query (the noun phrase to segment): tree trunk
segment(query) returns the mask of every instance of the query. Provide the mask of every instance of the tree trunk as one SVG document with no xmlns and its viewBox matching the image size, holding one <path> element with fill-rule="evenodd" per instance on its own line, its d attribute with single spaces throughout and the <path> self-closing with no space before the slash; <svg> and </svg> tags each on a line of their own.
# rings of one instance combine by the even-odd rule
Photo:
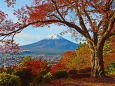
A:
<svg viewBox="0 0 115 86">
<path fill-rule="evenodd" d="M 99 78 L 97 77 L 101 78 L 105 77 L 104 67 L 103 58 L 103 48 L 101 49 L 94 48 L 91 52 L 91 59 L 92 71 L 91 75 L 94 77 L 96 77 Z"/>
</svg>

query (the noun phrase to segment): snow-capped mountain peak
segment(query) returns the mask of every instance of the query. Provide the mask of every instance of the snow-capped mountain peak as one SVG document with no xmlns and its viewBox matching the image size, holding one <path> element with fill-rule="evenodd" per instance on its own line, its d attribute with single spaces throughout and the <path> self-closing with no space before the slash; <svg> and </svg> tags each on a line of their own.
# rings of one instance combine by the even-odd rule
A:
<svg viewBox="0 0 115 86">
<path fill-rule="evenodd" d="M 50 35 L 52 36 L 48 36 L 47 39 L 62 39 L 64 38 L 59 35 Z"/>
<path fill-rule="evenodd" d="M 27 54 L 61 54 L 65 52 L 66 51 L 72 50 L 76 50 L 76 49 L 78 46 L 78 44 L 76 44 L 66 39 L 59 35 L 54 35 L 50 36 L 44 39 L 34 43 L 28 45 L 20 46 L 20 49 L 23 50 L 31 50 L 29 51 L 24 52 Z"/>
</svg>

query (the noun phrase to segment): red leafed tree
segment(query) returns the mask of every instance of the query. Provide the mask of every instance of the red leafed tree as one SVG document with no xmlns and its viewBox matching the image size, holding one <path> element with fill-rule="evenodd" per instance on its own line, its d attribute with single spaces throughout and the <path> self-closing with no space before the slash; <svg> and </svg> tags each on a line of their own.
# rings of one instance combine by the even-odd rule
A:
<svg viewBox="0 0 115 86">
<path fill-rule="evenodd" d="M 54 23 L 58 24 L 59 25 L 65 25 L 71 28 L 72 28 L 81 34 L 86 40 L 88 45 L 89 45 L 91 53 L 92 74 L 92 76 L 97 77 L 104 77 L 105 75 L 104 71 L 103 58 L 103 47 L 106 40 L 113 35 L 115 35 L 115 27 L 114 29 L 115 23 L 115 17 L 114 4 L 114 0 L 32 0 L 34 1 L 31 6 L 26 6 L 26 9 L 22 8 L 19 10 L 15 11 L 14 15 L 15 13 L 19 19 L 19 23 L 22 25 L 17 27 L 13 30 L 10 32 L 6 34 L 7 33 L 1 33 L 0 35 L 4 36 L 7 35 L 15 33 L 20 31 L 26 27 L 30 25 L 35 25 L 33 26 L 39 27 Z M 8 2 L 14 0 L 7 0 Z"/>
<path fill-rule="evenodd" d="M 106 62 L 104 66 L 106 67 L 113 61 L 115 61 L 115 57 L 114 59 L 115 55 L 115 36 L 114 36 L 109 39 L 110 45 L 109 43 L 110 49 L 111 50 L 107 53 L 104 53 L 104 57 L 106 57 L 105 62 Z M 109 50 L 109 49 L 108 48 L 108 50 Z"/>
<path fill-rule="evenodd" d="M 66 52 L 62 54 L 62 57 L 61 62 L 66 63 L 68 63 L 69 62 L 71 58 L 76 56 L 76 52 L 74 51 L 66 51 Z"/>
<path fill-rule="evenodd" d="M 79 69 L 77 70 L 87 68 L 91 67 L 90 62 L 89 64 L 91 54 L 89 48 L 87 44 L 79 44 L 79 46 L 76 51 L 68 51 L 62 54 L 61 62 L 65 64 L 67 68 L 72 69 Z M 104 59 L 103 57 L 104 61 L 104 68 L 106 68 L 111 62 L 115 60 L 114 55 L 115 57 L 115 40 L 114 36 L 112 37 L 105 42 L 107 43 L 105 43 L 103 51 L 104 51 L 103 53 Z"/>
<path fill-rule="evenodd" d="M 64 63 L 69 70 L 77 69 L 78 70 L 82 68 L 82 69 L 90 67 L 90 62 L 89 64 L 90 59 L 90 55 L 91 55 L 87 45 L 83 46 L 78 49 L 76 50 L 78 51 L 68 51 L 62 54 L 62 57 L 61 62 Z"/>
<path fill-rule="evenodd" d="M 2 52 L 2 54 L 7 54 L 12 55 L 20 52 L 18 46 L 19 45 L 15 43 L 13 39 L 15 34 L 17 33 L 13 33 L 11 32 L 16 30 L 16 28 L 20 27 L 20 24 L 18 23 L 13 23 L 12 21 L 8 20 L 7 19 L 7 14 L 3 13 L 5 12 L 0 11 L 0 35 L 2 36 L 0 40 L 0 52 Z M 8 39 L 4 39 L 9 36 L 10 39 L 6 38 Z"/>
<path fill-rule="evenodd" d="M 2 54 L 6 54 L 13 55 L 19 53 L 20 53 L 20 51 L 18 47 L 18 44 L 14 43 L 14 40 L 1 40 L 2 44 L 0 47 L 0 52 L 1 50 Z"/>
</svg>

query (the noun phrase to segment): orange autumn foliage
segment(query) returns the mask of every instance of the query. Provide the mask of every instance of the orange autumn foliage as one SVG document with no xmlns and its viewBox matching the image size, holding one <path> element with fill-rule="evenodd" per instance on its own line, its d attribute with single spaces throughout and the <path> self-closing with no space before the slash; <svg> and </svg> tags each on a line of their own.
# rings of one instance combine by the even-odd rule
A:
<svg viewBox="0 0 115 86">
<path fill-rule="evenodd" d="M 65 63 L 64 64 L 70 61 L 71 59 L 72 58 L 76 56 L 76 51 L 68 51 L 64 53 L 63 52 L 61 62 Z"/>
<path fill-rule="evenodd" d="M 67 65 L 65 66 L 70 69 L 78 69 L 90 67 L 90 52 L 87 45 L 84 46 L 82 46 L 78 49 L 76 50 L 78 51 L 69 51 L 65 52 L 62 56 L 61 62 Z"/>
<path fill-rule="evenodd" d="M 40 27 L 51 24 L 54 24 L 63 25 L 73 29 L 78 32 L 78 33 L 74 33 L 72 34 L 77 35 L 79 32 L 86 40 L 87 43 L 90 47 L 91 52 L 92 56 L 92 59 L 90 58 L 93 70 L 92 71 L 92 76 L 95 77 L 103 77 L 105 76 L 103 62 L 103 49 L 104 45 L 108 38 L 109 38 L 113 35 L 115 35 L 115 31 L 114 33 L 115 28 L 113 28 L 115 25 L 115 17 L 114 4 L 114 0 L 32 0 L 32 4 L 31 5 L 27 5 L 16 11 L 15 12 L 14 14 L 18 17 L 18 22 L 17 22 L 14 24 L 11 23 L 7 25 L 6 23 L 1 24 L 1 30 L 9 31 L 9 30 L 7 30 L 5 26 L 10 27 L 10 32 L 5 33 L 4 31 L 0 34 L 2 37 L 11 36 L 16 34 L 20 32 L 25 28 L 31 25 L 35 26 Z M 11 2 L 15 2 L 15 0 L 6 0 L 9 6 Z M 81 60 L 81 56 L 80 54 L 79 58 L 80 59 L 76 58 L 77 62 L 78 60 L 83 61 Z M 74 59 L 72 63 L 76 63 Z"/>
<path fill-rule="evenodd" d="M 112 61 L 115 61 L 115 36 L 114 36 L 110 38 L 110 48 L 112 51 L 112 53 L 108 54 L 104 53 L 104 57 L 105 59 L 104 59 L 105 61 L 104 65 L 106 68 L 108 64 L 109 65 Z M 107 58 L 105 58 L 105 57 L 106 57 Z"/>
<path fill-rule="evenodd" d="M 79 46 L 77 50 L 75 51 L 68 51 L 64 53 L 63 53 L 61 61 L 63 63 L 68 67 L 66 68 L 75 69 L 79 69 L 79 67 L 83 69 L 86 68 L 91 67 L 90 61 L 90 57 L 91 55 L 90 51 L 88 47 L 88 45 L 84 44 L 86 45 L 83 45 Z M 115 60 L 114 56 L 115 58 L 115 36 L 114 36 L 110 39 L 110 43 L 108 47 L 110 48 L 107 48 L 113 52 L 109 52 L 108 54 L 108 51 L 104 52 L 103 56 L 104 60 L 104 66 L 106 69 L 107 65 L 108 65 L 113 61 Z M 80 60 L 75 60 L 78 59 Z"/>
</svg>

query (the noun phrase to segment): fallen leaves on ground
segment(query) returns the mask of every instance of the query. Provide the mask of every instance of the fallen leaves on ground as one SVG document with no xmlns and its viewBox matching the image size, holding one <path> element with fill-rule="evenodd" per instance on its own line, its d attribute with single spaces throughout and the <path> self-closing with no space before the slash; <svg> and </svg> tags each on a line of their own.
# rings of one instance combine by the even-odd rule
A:
<svg viewBox="0 0 115 86">
<path fill-rule="evenodd" d="M 81 77 L 79 76 L 80 77 L 66 78 L 54 80 L 51 82 L 47 84 L 39 85 L 37 86 L 115 86 L 115 75 L 112 75 L 110 79 L 110 77 L 106 79 L 98 79 L 90 77 L 86 76 L 88 77 Z"/>
</svg>

